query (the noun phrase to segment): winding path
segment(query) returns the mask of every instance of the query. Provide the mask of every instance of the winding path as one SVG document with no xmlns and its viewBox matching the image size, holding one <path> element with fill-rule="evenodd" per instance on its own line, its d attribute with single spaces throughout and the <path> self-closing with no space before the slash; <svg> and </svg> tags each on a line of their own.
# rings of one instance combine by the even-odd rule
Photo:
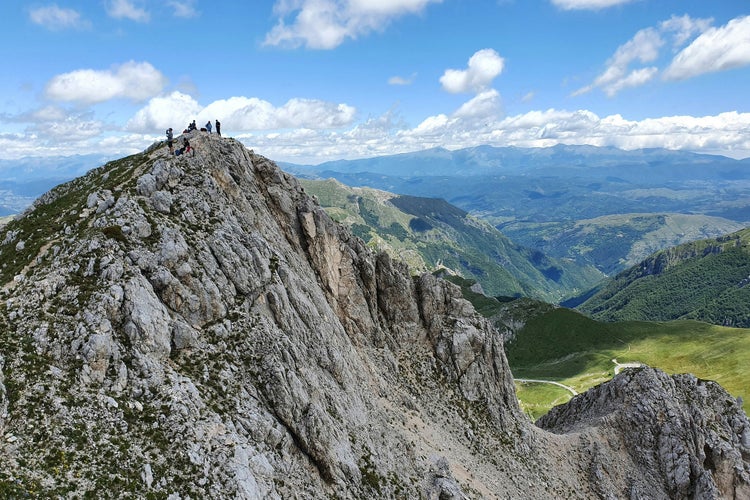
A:
<svg viewBox="0 0 750 500">
<path fill-rule="evenodd" d="M 555 385 L 569 391 L 574 396 L 578 394 L 578 393 L 575 389 L 571 387 L 556 381 L 536 379 L 514 378 L 514 381 L 522 383 L 543 383 Z M 616 376 L 622 369 L 629 368 L 636 368 L 648 366 L 639 362 L 632 362 L 620 363 L 615 359 L 610 360 L 615 364 L 614 373 Z"/>
<path fill-rule="evenodd" d="M 579 393 L 571 387 L 555 381 L 546 380 L 530 379 L 518 378 L 514 378 L 514 381 L 525 383 L 541 383 L 552 384 L 560 387 L 570 392 L 574 396 Z"/>
</svg>

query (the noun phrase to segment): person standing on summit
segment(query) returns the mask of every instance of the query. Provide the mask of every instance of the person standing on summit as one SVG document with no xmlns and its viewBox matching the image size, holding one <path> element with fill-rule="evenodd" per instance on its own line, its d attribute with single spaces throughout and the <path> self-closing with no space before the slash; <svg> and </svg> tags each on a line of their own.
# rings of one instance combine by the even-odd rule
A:
<svg viewBox="0 0 750 500">
<path fill-rule="evenodd" d="M 215 124 L 216 132 L 217 135 L 221 136 L 221 128 L 220 130 L 221 125 L 219 121 L 220 120 L 215 120 Z"/>
<path fill-rule="evenodd" d="M 167 143 L 169 150 L 170 154 L 173 154 L 173 130 L 171 127 L 166 130 Z"/>
<path fill-rule="evenodd" d="M 211 134 L 212 130 L 212 125 L 210 121 L 210 119 L 205 125 L 206 131 L 209 133 L 207 134 Z"/>
</svg>

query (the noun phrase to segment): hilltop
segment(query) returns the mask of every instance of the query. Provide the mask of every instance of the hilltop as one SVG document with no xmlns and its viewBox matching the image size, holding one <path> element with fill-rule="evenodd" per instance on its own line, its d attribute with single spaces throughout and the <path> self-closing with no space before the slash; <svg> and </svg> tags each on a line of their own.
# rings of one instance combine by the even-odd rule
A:
<svg viewBox="0 0 750 500">
<path fill-rule="evenodd" d="M 175 158 L 159 143 L 139 154 L 113 161 L 43 195 L 29 210 L 0 230 L 0 277 L 3 282 L 0 315 L 0 491 L 3 496 L 158 498 L 482 498 L 747 497 L 750 493 L 750 423 L 736 401 L 717 384 L 688 375 L 669 376 L 653 369 L 631 370 L 576 398 L 535 426 L 520 412 L 500 334 L 463 299 L 457 286 L 428 274 L 412 276 L 407 266 L 369 248 L 345 227 L 334 222 L 291 176 L 232 139 L 198 134 L 191 137 L 197 155 Z"/>
</svg>

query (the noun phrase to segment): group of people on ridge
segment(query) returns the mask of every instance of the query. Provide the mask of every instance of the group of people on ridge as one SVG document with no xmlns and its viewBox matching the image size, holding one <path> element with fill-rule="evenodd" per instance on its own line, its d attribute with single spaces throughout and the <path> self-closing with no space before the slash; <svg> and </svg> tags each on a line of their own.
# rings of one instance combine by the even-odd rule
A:
<svg viewBox="0 0 750 500">
<path fill-rule="evenodd" d="M 194 157 L 194 150 L 191 146 L 187 137 L 183 137 L 182 140 L 183 147 L 176 150 L 174 150 L 173 140 L 174 142 L 173 134 L 173 130 L 171 127 L 166 130 L 167 144 L 169 149 L 170 155 L 173 154 L 176 156 L 192 152 Z M 194 119 L 183 132 L 183 134 L 187 134 L 198 129 Z M 210 133 L 212 132 L 212 125 L 210 119 L 200 131 Z M 219 120 L 215 120 L 216 133 L 220 136 L 221 134 L 221 124 Z"/>
</svg>

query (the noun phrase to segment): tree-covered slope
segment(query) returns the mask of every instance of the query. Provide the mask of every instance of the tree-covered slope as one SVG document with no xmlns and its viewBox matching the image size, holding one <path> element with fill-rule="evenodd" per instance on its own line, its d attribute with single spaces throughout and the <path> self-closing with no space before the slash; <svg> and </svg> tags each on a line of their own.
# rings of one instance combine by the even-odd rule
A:
<svg viewBox="0 0 750 500">
<path fill-rule="evenodd" d="M 750 326 L 750 239 L 750 229 L 745 229 L 723 237 L 692 242 L 658 252 L 639 264 L 623 272 L 604 284 L 577 308 L 597 319 L 608 321 L 631 320 L 646 320 L 657 321 L 677 319 L 695 319 L 721 325 L 746 327 Z"/>
<path fill-rule="evenodd" d="M 552 259 L 538 251 L 517 245 L 493 227 L 441 199 L 402 196 L 367 188 L 351 188 L 334 180 L 320 181 L 302 180 L 305 189 L 316 196 L 321 204 L 333 218 L 347 225 L 370 246 L 387 251 L 410 264 L 413 268 L 429 270 L 446 268 L 465 277 L 476 279 L 488 295 L 530 296 L 556 303 L 566 296 L 594 285 L 604 276 L 592 266 L 580 266 L 568 260 Z"/>
</svg>

